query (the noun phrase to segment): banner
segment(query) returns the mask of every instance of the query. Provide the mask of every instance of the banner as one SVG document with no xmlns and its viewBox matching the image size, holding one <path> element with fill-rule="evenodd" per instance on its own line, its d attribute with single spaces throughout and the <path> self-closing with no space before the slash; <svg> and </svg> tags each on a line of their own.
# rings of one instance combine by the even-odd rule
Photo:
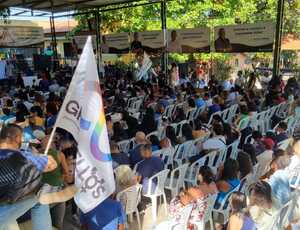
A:
<svg viewBox="0 0 300 230">
<path fill-rule="evenodd" d="M 64 101 L 56 121 L 55 128 L 59 127 L 64 129 L 71 133 L 77 142 L 78 150 L 76 161 L 75 184 L 79 191 L 75 196 L 75 201 L 82 212 L 86 213 L 93 209 L 115 191 L 115 185 L 110 150 L 102 99 L 100 86 L 94 53 L 93 54 L 92 40 L 89 36 L 84 48 Z"/>
<path fill-rule="evenodd" d="M 271 52 L 273 49 L 275 26 L 274 22 L 259 22 L 261 23 L 249 24 L 245 24 L 225 26 L 221 26 L 215 27 L 215 32 L 214 50 L 217 52 Z"/>
<path fill-rule="evenodd" d="M 193 53 L 206 52 L 210 52 L 210 29 L 206 27 L 190 29 L 169 30 L 168 33 L 167 51 L 170 53 Z"/>
<path fill-rule="evenodd" d="M 128 33 L 120 33 L 116 34 L 112 34 L 104 35 L 102 37 L 102 41 L 101 45 L 102 53 L 113 53 L 117 54 L 122 53 L 128 53 L 129 51 L 129 37 Z"/>
<path fill-rule="evenodd" d="M 159 30 L 161 31 L 151 31 L 139 32 L 135 32 L 130 34 L 130 38 L 131 44 L 130 42 L 131 51 L 134 51 L 135 48 L 141 48 L 138 46 L 142 45 L 141 46 L 145 52 L 150 53 L 155 53 L 162 52 L 164 49 L 164 40 L 163 31 Z"/>
<path fill-rule="evenodd" d="M 42 43 L 44 42 L 44 34 L 43 29 L 42 27 L 12 26 L 7 25 L 3 26 L 1 24 L 0 29 L 0 47 L 20 47 L 29 46 Z"/>
</svg>

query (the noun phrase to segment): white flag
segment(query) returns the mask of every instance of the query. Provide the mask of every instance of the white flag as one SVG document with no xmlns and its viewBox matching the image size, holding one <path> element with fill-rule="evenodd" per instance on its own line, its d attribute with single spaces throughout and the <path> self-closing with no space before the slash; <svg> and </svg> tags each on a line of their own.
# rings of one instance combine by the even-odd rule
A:
<svg viewBox="0 0 300 230">
<path fill-rule="evenodd" d="M 79 208 L 85 213 L 93 209 L 111 194 L 114 192 L 115 188 L 111 157 L 102 99 L 95 58 L 92 46 L 91 37 L 88 37 L 74 75 L 56 122 L 56 126 L 65 129 L 73 135 L 78 144 L 78 150 L 76 162 L 75 181 L 75 185 L 80 189 L 75 196 L 75 201 Z"/>
</svg>

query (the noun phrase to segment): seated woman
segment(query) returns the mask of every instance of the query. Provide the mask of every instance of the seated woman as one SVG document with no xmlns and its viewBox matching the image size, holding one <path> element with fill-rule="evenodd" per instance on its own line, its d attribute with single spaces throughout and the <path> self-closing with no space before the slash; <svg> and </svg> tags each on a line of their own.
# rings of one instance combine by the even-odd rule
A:
<svg viewBox="0 0 300 230">
<path fill-rule="evenodd" d="M 207 196 L 214 194 L 216 194 L 218 191 L 217 187 L 215 183 L 215 176 L 209 166 L 202 166 L 199 171 L 198 180 L 198 184 L 196 187 L 192 187 L 188 189 L 189 194 L 196 200 L 198 199 L 202 199 L 207 198 Z"/>
<path fill-rule="evenodd" d="M 202 137 L 203 137 L 209 134 L 209 132 L 207 128 L 202 124 L 201 120 L 197 118 L 194 122 L 195 128 L 192 132 L 193 138 L 196 139 Z"/>
<path fill-rule="evenodd" d="M 249 117 L 249 115 L 248 108 L 246 104 L 241 104 L 239 108 L 240 114 L 239 114 L 234 122 L 235 126 L 239 128 L 241 128 L 238 126 L 243 126 L 243 124 L 240 124 L 241 121 Z"/>
<path fill-rule="evenodd" d="M 231 196 L 229 201 L 231 212 L 227 227 L 227 230 L 252 230 L 256 229 L 255 224 L 246 210 L 247 206 L 247 199 L 245 195 L 243 193 L 239 192 L 233 192 Z"/>
<path fill-rule="evenodd" d="M 180 143 L 185 143 L 183 142 L 189 141 L 194 139 L 192 133 L 192 128 L 189 124 L 185 123 L 187 124 L 183 124 L 182 127 L 182 135 L 179 139 Z"/>
<path fill-rule="evenodd" d="M 225 138 L 226 140 L 226 145 L 230 145 L 231 144 L 239 138 L 239 132 L 233 128 L 230 124 L 226 123 L 223 124 Z"/>
<path fill-rule="evenodd" d="M 215 208 L 219 207 L 226 196 L 226 195 L 238 186 L 240 185 L 240 180 L 238 177 L 239 170 L 239 166 L 237 161 L 232 159 L 227 159 L 225 162 L 224 166 L 220 174 L 221 174 L 219 181 L 217 183 L 217 187 L 219 191 L 217 199 L 215 204 Z"/>
</svg>

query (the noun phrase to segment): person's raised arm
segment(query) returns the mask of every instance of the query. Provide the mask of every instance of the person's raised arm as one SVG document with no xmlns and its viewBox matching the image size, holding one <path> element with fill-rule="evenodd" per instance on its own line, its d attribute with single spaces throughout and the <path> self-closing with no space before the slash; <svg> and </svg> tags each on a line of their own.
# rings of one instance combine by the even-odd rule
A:
<svg viewBox="0 0 300 230">
<path fill-rule="evenodd" d="M 50 156 L 46 156 L 48 157 L 48 161 L 47 164 L 44 169 L 43 172 L 48 172 L 52 171 L 57 168 L 57 163 L 53 157 L 49 155 Z"/>
</svg>

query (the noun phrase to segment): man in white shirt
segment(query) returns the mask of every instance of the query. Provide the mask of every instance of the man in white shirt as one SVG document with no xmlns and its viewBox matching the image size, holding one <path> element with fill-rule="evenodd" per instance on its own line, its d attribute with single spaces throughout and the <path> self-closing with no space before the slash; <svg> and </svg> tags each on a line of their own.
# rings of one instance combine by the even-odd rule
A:
<svg viewBox="0 0 300 230">
<path fill-rule="evenodd" d="M 171 53 L 182 53 L 182 48 L 180 43 L 177 39 L 177 32 L 174 30 L 172 30 L 171 35 L 171 40 L 168 42 L 168 46 L 167 51 Z"/>
<path fill-rule="evenodd" d="M 213 137 L 212 137 L 205 141 L 202 145 L 202 150 L 218 150 L 226 147 L 226 141 L 224 135 L 224 130 L 222 124 L 217 123 L 213 125 Z"/>
</svg>

